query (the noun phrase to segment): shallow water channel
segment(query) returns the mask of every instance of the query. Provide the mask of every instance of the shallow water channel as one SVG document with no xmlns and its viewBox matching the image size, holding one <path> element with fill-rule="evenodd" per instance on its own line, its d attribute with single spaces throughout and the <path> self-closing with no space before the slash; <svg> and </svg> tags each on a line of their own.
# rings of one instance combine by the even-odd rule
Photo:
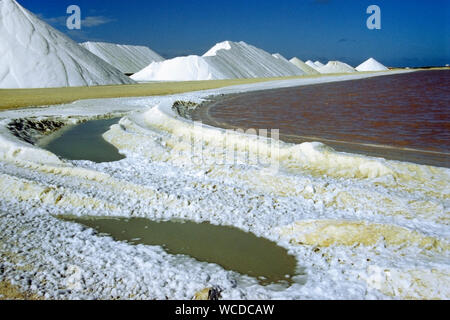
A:
<svg viewBox="0 0 450 320">
<path fill-rule="evenodd" d="M 111 119 L 93 120 L 77 125 L 62 129 L 56 133 L 45 142 L 40 144 L 40 147 L 53 153 L 62 158 L 69 160 L 87 160 L 98 163 L 119 161 L 125 158 L 116 148 L 105 140 L 102 136 L 113 125 L 118 123 L 120 118 Z"/>
<path fill-rule="evenodd" d="M 258 279 L 259 283 L 265 285 L 276 283 L 289 285 L 292 281 L 297 271 L 297 262 L 294 256 L 288 254 L 287 250 L 266 239 L 258 237 L 251 233 L 245 232 L 233 227 L 217 226 L 207 223 L 199 223 L 180 221 L 157 222 L 143 218 L 100 218 L 58 217 L 64 221 L 75 222 L 94 229 L 100 234 L 110 236 L 117 241 L 124 241 L 131 244 L 157 245 L 163 247 L 169 254 L 181 254 L 191 256 L 199 261 L 218 264 L 227 270 L 235 271 Z"/>
</svg>

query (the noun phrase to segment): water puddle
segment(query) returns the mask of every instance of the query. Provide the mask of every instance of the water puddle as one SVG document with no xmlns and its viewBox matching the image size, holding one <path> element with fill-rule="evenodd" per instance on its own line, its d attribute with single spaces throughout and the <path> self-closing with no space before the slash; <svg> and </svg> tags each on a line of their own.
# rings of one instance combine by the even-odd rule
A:
<svg viewBox="0 0 450 320">
<path fill-rule="evenodd" d="M 98 163 L 118 161 L 125 158 L 115 147 L 103 139 L 102 135 L 113 125 L 118 123 L 120 119 L 116 118 L 114 119 L 92 120 L 63 130 L 54 138 L 40 145 L 44 149 L 49 151 L 57 155 L 62 158 L 69 160 L 87 160 Z"/>
<path fill-rule="evenodd" d="M 180 222 L 175 221 L 163 222 L 157 222 L 142 218 L 96 218 L 58 217 L 64 221 L 75 222 L 94 229 L 101 234 L 110 236 L 118 241 L 125 241 L 132 244 L 156 245 L 161 246 L 170 254 L 181 254 L 191 256 L 199 261 L 218 264 L 227 270 L 235 271 L 258 279 L 259 283 L 266 285 L 275 283 L 288 285 L 293 282 L 292 277 L 297 275 L 297 263 L 296 258 L 288 254 L 287 250 L 268 240 L 232 227 L 216 226 L 208 223 Z"/>
</svg>

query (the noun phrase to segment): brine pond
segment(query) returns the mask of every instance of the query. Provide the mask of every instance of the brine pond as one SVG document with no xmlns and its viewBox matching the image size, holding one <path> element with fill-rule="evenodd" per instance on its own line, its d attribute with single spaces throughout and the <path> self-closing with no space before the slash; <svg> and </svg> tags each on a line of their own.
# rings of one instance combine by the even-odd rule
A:
<svg viewBox="0 0 450 320">
<path fill-rule="evenodd" d="M 450 78 L 450 70 L 435 70 L 431 71 L 421 71 L 348 81 L 344 81 L 229 95 L 213 98 L 211 103 L 204 107 L 194 109 L 189 116 L 195 121 L 201 121 L 206 124 L 227 129 L 279 129 L 280 139 L 285 142 L 297 144 L 314 141 L 322 142 L 338 151 L 361 154 L 389 159 L 450 168 Z"/>
<path fill-rule="evenodd" d="M 93 218 L 66 217 L 57 217 L 64 221 L 77 223 L 96 230 L 100 235 L 110 236 L 117 241 L 123 241 L 134 245 L 143 244 L 163 247 L 166 252 L 176 255 L 187 255 L 199 261 L 218 264 L 227 270 L 233 271 L 256 278 L 262 286 L 274 283 L 288 285 L 293 283 L 293 277 L 298 275 L 297 262 L 296 258 L 288 253 L 286 249 L 271 241 L 233 227 L 218 226 L 207 223 L 197 223 L 185 221 L 174 221 L 158 222 L 143 218 Z"/>
<path fill-rule="evenodd" d="M 87 160 L 98 163 L 119 161 L 125 158 L 117 149 L 103 138 L 103 134 L 109 130 L 111 126 L 118 123 L 120 118 L 106 119 L 89 121 L 62 129 L 54 134 L 44 142 L 40 143 L 40 147 L 53 153 L 62 158 L 69 160 Z"/>
</svg>

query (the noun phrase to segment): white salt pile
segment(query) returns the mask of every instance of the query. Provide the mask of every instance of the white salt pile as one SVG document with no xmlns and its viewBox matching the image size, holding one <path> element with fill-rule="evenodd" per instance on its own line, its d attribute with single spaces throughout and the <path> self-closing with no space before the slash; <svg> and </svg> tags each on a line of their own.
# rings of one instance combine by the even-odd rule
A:
<svg viewBox="0 0 450 320">
<path fill-rule="evenodd" d="M 216 45 L 212 48 L 203 56 L 208 62 L 212 64 L 229 78 L 254 78 L 277 77 L 303 75 L 303 72 L 284 59 L 277 59 L 270 54 L 263 50 L 255 47 L 244 42 L 236 42 L 226 41 Z"/>
<path fill-rule="evenodd" d="M 357 71 L 354 68 L 347 64 L 339 61 L 331 61 L 322 67 L 318 68 L 318 71 L 323 74 L 338 73 L 353 73 Z"/>
<path fill-rule="evenodd" d="M 120 84 L 133 83 L 133 81 L 124 75 L 118 70 L 99 58 L 41 20 L 33 14 L 21 6 L 14 0 L 0 0 L 0 88 L 30 88 Z"/>
<path fill-rule="evenodd" d="M 94 54 L 118 69 L 123 73 L 128 74 L 132 74 L 141 70 L 153 62 L 157 62 L 164 61 L 165 59 L 149 48 L 144 46 L 124 45 L 100 42 L 87 42 L 80 44 L 85 48 Z"/>
<path fill-rule="evenodd" d="M 364 62 L 357 67 L 356 66 L 356 70 L 361 72 L 368 71 L 385 71 L 389 70 L 388 68 L 373 58 L 370 58 Z"/>
<path fill-rule="evenodd" d="M 317 71 L 318 71 L 319 67 L 313 62 L 310 60 L 308 60 L 304 63 L 308 66 L 312 68 Z"/>
<path fill-rule="evenodd" d="M 237 43 L 228 41 L 217 44 L 201 57 L 197 56 L 181 57 L 157 63 L 153 63 L 144 69 L 132 76 L 132 79 L 139 81 L 191 80 L 231 79 L 238 78 L 257 78 L 274 77 L 299 76 L 305 73 L 284 58 L 276 57 L 260 49 L 242 42 Z"/>
<path fill-rule="evenodd" d="M 143 82 L 148 81 L 186 81 L 209 80 L 225 79 L 227 77 L 216 69 L 202 57 L 196 56 L 190 56 L 186 57 L 179 57 L 161 62 L 154 62 L 139 72 L 131 76 L 132 79 Z"/>
<path fill-rule="evenodd" d="M 324 66 L 324 64 L 319 61 L 315 61 L 314 63 L 318 68 L 319 66 L 319 68 Z"/>
<path fill-rule="evenodd" d="M 306 74 L 310 75 L 315 74 L 319 74 L 319 73 L 316 69 L 311 67 L 301 60 L 296 57 L 295 57 L 291 59 L 290 62 L 302 70 Z"/>
<path fill-rule="evenodd" d="M 280 59 L 284 61 L 288 61 L 285 57 L 278 53 L 274 53 L 276 54 L 272 54 L 272 56 L 278 59 Z"/>
</svg>

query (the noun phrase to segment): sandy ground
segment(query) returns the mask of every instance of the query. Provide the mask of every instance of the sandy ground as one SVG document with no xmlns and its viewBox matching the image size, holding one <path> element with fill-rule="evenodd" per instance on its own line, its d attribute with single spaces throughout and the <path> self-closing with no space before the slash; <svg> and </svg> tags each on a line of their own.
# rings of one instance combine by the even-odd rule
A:
<svg viewBox="0 0 450 320">
<path fill-rule="evenodd" d="M 335 74 L 328 74 L 324 75 L 312 75 L 297 77 L 271 78 L 240 79 L 222 80 L 195 81 L 177 82 L 162 82 L 144 83 L 132 85 L 99 86 L 91 87 L 78 87 L 56 88 L 30 89 L 0 89 L 0 110 L 20 108 L 31 106 L 40 106 L 51 105 L 74 102 L 78 100 L 104 98 L 134 97 L 157 96 L 174 94 L 194 91 L 214 89 L 230 86 L 272 81 L 277 80 L 284 80 L 300 78 L 311 78 L 337 76 Z M 357 75 L 365 72 L 355 73 Z"/>
<path fill-rule="evenodd" d="M 43 298 L 31 293 L 21 291 L 19 288 L 7 282 L 0 282 L 0 300 L 43 300 Z"/>
<path fill-rule="evenodd" d="M 219 88 L 227 86 L 275 80 L 277 79 L 244 79 L 203 81 L 175 82 L 144 83 L 133 85 L 124 85 L 85 87 L 55 88 L 31 89 L 0 89 L 0 110 L 19 108 L 29 106 L 38 106 L 68 103 L 78 100 L 85 99 L 103 98 L 134 97 L 164 95 L 193 91 Z"/>
</svg>

